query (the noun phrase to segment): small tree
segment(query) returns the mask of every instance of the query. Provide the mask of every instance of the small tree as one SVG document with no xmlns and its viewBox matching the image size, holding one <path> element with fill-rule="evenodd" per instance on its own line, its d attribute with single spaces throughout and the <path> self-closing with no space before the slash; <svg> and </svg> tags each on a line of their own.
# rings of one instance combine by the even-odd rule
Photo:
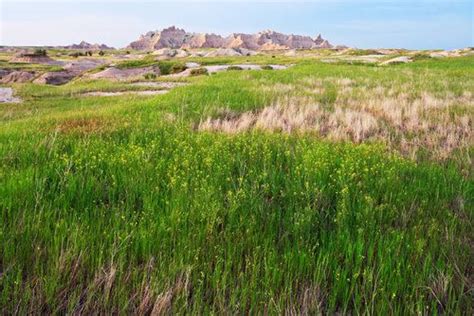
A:
<svg viewBox="0 0 474 316">
<path fill-rule="evenodd" d="M 102 50 L 100 50 L 98 54 L 101 56 L 104 56 L 105 54 L 106 53 Z"/>
<path fill-rule="evenodd" d="M 78 58 L 79 56 L 83 56 L 84 54 L 80 52 L 74 52 L 69 55 L 75 58 Z"/>
<path fill-rule="evenodd" d="M 33 54 L 35 56 L 47 56 L 47 51 L 44 49 L 38 49 L 40 48 L 36 49 L 35 50 Z"/>
</svg>

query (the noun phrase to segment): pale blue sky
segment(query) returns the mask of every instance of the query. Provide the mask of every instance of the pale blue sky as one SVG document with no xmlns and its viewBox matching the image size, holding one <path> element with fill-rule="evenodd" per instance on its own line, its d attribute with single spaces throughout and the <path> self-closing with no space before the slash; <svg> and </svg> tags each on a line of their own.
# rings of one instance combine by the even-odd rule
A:
<svg viewBox="0 0 474 316">
<path fill-rule="evenodd" d="M 213 32 L 225 35 L 234 32 L 255 32 L 265 29 L 271 29 L 282 32 L 316 36 L 319 32 L 333 43 L 363 48 L 394 47 L 417 49 L 429 49 L 438 48 L 449 49 L 474 46 L 473 0 L 370 0 L 354 1 L 350 0 L 272 1 L 178 1 L 169 2 L 163 1 L 92 0 L 75 1 L 71 0 L 49 1 L 0 0 L 1 21 L 0 26 L 0 45 L 64 45 L 83 40 L 104 43 L 118 47 L 123 47 L 143 33 L 172 25 L 180 26 L 191 32 Z"/>
</svg>

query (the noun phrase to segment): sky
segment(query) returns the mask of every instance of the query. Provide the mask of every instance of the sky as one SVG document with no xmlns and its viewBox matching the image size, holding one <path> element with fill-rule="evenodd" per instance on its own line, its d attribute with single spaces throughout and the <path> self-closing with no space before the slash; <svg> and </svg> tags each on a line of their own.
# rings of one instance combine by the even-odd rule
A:
<svg viewBox="0 0 474 316">
<path fill-rule="evenodd" d="M 144 33 L 173 25 L 183 28 L 191 32 L 212 32 L 225 35 L 235 32 L 243 32 L 252 33 L 267 29 L 288 33 L 315 36 L 320 33 L 333 44 L 343 44 L 351 47 L 366 48 L 451 49 L 474 46 L 473 0 L 367 0 L 259 1 L 246 0 L 242 1 L 221 0 L 205 1 L 95 0 L 37 0 L 0 0 L 0 45 L 38 45 L 66 45 L 83 41 L 102 43 L 116 47 L 124 47 Z"/>
</svg>

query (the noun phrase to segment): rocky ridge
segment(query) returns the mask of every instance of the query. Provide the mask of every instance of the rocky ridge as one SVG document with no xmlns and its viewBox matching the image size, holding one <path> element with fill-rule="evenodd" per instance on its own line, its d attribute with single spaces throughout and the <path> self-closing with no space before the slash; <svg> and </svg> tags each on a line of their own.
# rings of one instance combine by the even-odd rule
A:
<svg viewBox="0 0 474 316">
<path fill-rule="evenodd" d="M 190 33 L 182 29 L 172 26 L 159 31 L 152 31 L 140 36 L 139 39 L 129 44 L 127 48 L 139 50 L 156 50 L 166 48 L 181 49 L 204 48 L 240 48 L 252 50 L 267 50 L 290 49 L 308 49 L 333 48 L 333 45 L 319 35 L 314 38 L 309 36 L 295 35 L 288 35 L 270 30 L 266 30 L 255 34 L 234 33 L 226 37 L 220 35 L 203 33 Z"/>
<path fill-rule="evenodd" d="M 73 44 L 66 46 L 64 46 L 65 49 L 69 49 L 88 50 L 110 50 L 115 48 L 111 47 L 110 47 L 104 44 L 92 44 L 85 41 L 82 41 L 78 44 Z"/>
</svg>

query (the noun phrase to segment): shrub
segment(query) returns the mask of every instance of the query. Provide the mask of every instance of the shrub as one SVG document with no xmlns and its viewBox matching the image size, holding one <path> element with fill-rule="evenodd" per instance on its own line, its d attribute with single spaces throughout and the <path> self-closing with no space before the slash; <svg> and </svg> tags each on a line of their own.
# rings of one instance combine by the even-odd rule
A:
<svg viewBox="0 0 474 316">
<path fill-rule="evenodd" d="M 207 75 L 208 74 L 208 70 L 205 68 L 194 68 L 196 69 L 192 69 L 190 73 L 190 76 L 192 76 Z"/>
<path fill-rule="evenodd" d="M 424 60 L 431 59 L 431 56 L 425 53 L 418 53 L 414 55 L 413 54 L 412 59 L 413 61 Z"/>
<path fill-rule="evenodd" d="M 160 73 L 163 75 L 178 73 L 185 70 L 186 66 L 182 63 L 177 62 L 173 61 L 160 61 L 156 63 L 156 61 L 152 60 L 153 64 L 159 64 L 158 65 L 159 69 L 160 67 Z"/>
<path fill-rule="evenodd" d="M 158 64 L 156 61 L 149 59 L 139 59 L 135 60 L 127 60 L 117 63 L 116 67 L 120 69 L 124 69 L 135 68 L 145 67 L 154 66 Z M 162 74 L 165 74 L 162 70 L 160 65 L 158 65 Z"/>
<path fill-rule="evenodd" d="M 144 79 L 149 80 L 151 80 L 156 79 L 157 75 L 154 73 L 148 73 L 144 75 Z"/>
<path fill-rule="evenodd" d="M 273 67 L 269 65 L 264 65 L 260 67 L 262 68 L 260 69 L 265 70 L 273 70 Z"/>
<path fill-rule="evenodd" d="M 34 56 L 47 56 L 47 51 L 44 49 L 35 49 L 35 51 L 33 53 Z"/>
<path fill-rule="evenodd" d="M 357 56 L 374 55 L 381 55 L 383 54 L 378 51 L 373 49 L 352 49 L 354 50 L 350 50 L 347 54 L 353 56 Z"/>
<path fill-rule="evenodd" d="M 78 58 L 80 56 L 84 56 L 84 53 L 80 52 L 74 52 L 70 54 L 69 55 L 75 58 Z"/>
<path fill-rule="evenodd" d="M 106 53 L 102 50 L 100 50 L 98 54 L 101 56 L 104 56 L 105 54 Z"/>
<path fill-rule="evenodd" d="M 170 68 L 170 73 L 172 73 L 173 74 L 182 72 L 188 68 L 183 64 L 179 63 L 172 65 L 171 70 Z"/>
<path fill-rule="evenodd" d="M 239 66 L 230 66 L 227 68 L 227 72 L 228 71 L 243 70 L 243 68 Z"/>
</svg>

